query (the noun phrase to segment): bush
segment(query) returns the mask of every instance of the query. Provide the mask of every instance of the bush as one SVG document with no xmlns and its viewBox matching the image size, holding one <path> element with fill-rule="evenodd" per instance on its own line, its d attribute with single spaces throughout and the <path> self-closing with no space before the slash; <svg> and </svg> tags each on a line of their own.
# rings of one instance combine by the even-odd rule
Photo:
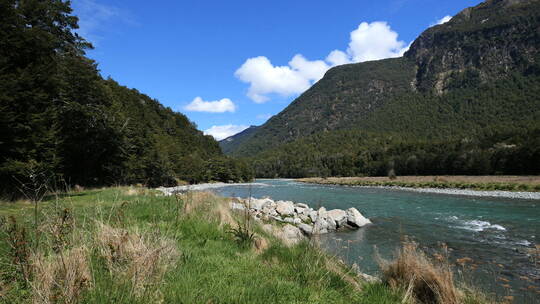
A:
<svg viewBox="0 0 540 304">
<path fill-rule="evenodd" d="M 417 248 L 417 244 L 413 242 L 405 242 L 402 248 L 398 251 L 396 259 L 390 262 L 378 258 L 382 271 L 382 281 L 394 289 L 399 289 L 406 290 L 406 298 L 409 297 L 421 303 L 448 304 L 456 304 L 461 303 L 458 291 L 454 284 L 453 273 L 449 265 L 445 263 L 436 265 L 422 252 Z"/>
</svg>

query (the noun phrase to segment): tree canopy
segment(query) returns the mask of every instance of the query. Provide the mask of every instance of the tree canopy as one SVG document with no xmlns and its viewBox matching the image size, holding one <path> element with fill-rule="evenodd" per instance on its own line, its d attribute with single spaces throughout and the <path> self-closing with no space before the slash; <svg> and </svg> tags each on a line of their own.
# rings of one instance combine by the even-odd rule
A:
<svg viewBox="0 0 540 304">
<path fill-rule="evenodd" d="M 188 118 L 165 107 L 155 100 L 133 89 L 129 89 L 110 79 L 103 79 L 99 74 L 97 63 L 85 56 L 85 50 L 93 46 L 76 33 L 78 19 L 72 13 L 69 1 L 54 0 L 0 1 L 0 192 L 12 196 L 17 195 L 17 189 L 30 181 L 88 185 L 105 185 L 123 183 L 144 183 L 152 186 L 176 184 L 180 179 L 191 183 L 211 180 L 230 181 L 249 180 L 253 175 L 244 163 L 223 156 L 217 142 L 212 137 L 203 135 Z"/>
</svg>

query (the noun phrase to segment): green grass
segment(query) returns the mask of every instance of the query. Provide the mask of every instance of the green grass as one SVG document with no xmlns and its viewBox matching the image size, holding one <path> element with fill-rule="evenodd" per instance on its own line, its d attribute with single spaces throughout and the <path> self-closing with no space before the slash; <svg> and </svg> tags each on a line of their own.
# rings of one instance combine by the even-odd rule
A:
<svg viewBox="0 0 540 304">
<path fill-rule="evenodd" d="M 267 245 L 260 249 L 240 241 L 229 231 L 247 219 L 241 215 L 231 215 L 225 199 L 206 193 L 190 193 L 177 197 L 164 197 L 159 192 L 142 189 L 121 187 L 91 190 L 49 197 L 39 204 L 38 231 L 36 227 L 33 205 L 26 202 L 12 203 L 0 202 L 0 303 L 30 303 L 34 300 L 39 269 L 36 257 L 43 256 L 44 263 L 61 259 L 63 265 L 70 265 L 69 253 L 80 247 L 86 248 L 84 259 L 75 265 L 87 265 L 89 281 L 79 280 L 79 285 L 69 285 L 60 265 L 59 272 L 51 272 L 56 285 L 52 285 L 51 303 L 312 303 L 403 303 L 404 293 L 402 289 L 395 290 L 382 283 L 370 283 L 360 280 L 352 269 L 306 241 L 291 247 L 286 246 L 274 236 L 266 234 L 259 226 L 250 226 L 258 240 L 265 240 Z M 108 236 L 101 233 L 104 225 L 120 233 L 121 240 L 141 240 L 150 249 L 142 252 L 151 255 L 171 245 L 174 253 L 165 265 L 164 271 L 150 272 L 134 281 L 134 274 L 144 271 L 143 263 L 131 264 L 112 241 L 104 242 Z M 22 262 L 15 260 L 22 255 L 13 253 L 9 240 L 20 234 L 24 227 L 25 237 L 19 237 L 19 244 L 25 244 L 27 259 Z M 81 286 L 74 300 L 68 301 L 62 291 L 68 289 L 64 286 Z M 482 298 L 477 298 L 474 292 L 462 299 L 467 303 L 488 303 Z M 24 279 L 21 270 L 21 265 L 33 270 L 33 274 Z M 12 222 L 15 218 L 18 228 L 14 233 Z M 128 265 L 127 268 L 111 268 L 111 262 L 118 267 Z M 120 254 L 108 256 L 103 252 L 112 252 Z"/>
<path fill-rule="evenodd" d="M 2 217 L 15 216 L 19 224 L 25 227 L 30 251 L 36 250 L 53 257 L 52 246 L 55 236 L 48 233 L 43 227 L 57 222 L 64 209 L 68 209 L 75 224 L 73 230 L 66 235 L 67 242 L 61 252 L 83 245 L 89 248 L 88 258 L 92 277 L 91 286 L 84 289 L 77 300 L 81 303 L 310 303 L 401 303 L 401 293 L 393 291 L 381 284 L 369 284 L 361 281 L 353 276 L 351 270 L 306 242 L 288 248 L 272 237 L 262 234 L 257 228 L 258 236 L 268 239 L 269 247 L 260 253 L 237 243 L 229 232 L 230 226 L 222 222 L 214 210 L 218 204 L 226 202 L 221 198 L 211 196 L 174 198 L 161 196 L 152 191 L 140 191 L 135 195 L 127 195 L 128 188 L 108 188 L 72 193 L 59 197 L 51 196 L 39 205 L 39 242 L 37 242 L 32 204 L 26 203 L 0 203 L 0 213 Z M 134 293 L 132 282 L 123 279 L 109 269 L 95 242 L 96 221 L 143 235 L 154 236 L 172 241 L 180 254 L 163 274 L 138 295 Z M 8 245 L 7 224 L 4 223 L 0 240 L 0 301 L 6 303 L 31 303 L 33 291 L 18 272 Z M 189 213 L 186 209 L 189 199 L 195 205 Z"/>
</svg>

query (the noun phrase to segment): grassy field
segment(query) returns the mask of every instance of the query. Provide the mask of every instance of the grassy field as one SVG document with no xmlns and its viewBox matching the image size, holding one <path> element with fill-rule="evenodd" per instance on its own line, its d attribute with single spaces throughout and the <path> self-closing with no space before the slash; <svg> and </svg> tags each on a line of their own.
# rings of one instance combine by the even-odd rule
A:
<svg viewBox="0 0 540 304">
<path fill-rule="evenodd" d="M 390 262 L 384 273 L 382 282 L 370 283 L 361 280 L 354 270 L 324 253 L 308 240 L 291 247 L 285 246 L 278 238 L 267 234 L 256 224 L 250 224 L 242 214 L 230 214 L 228 200 L 209 193 L 193 192 L 181 195 L 166 197 L 155 191 L 139 188 L 120 187 L 69 193 L 59 196 L 51 195 L 38 204 L 37 214 L 31 202 L 0 202 L 0 302 L 7 303 L 414 303 L 423 297 L 418 294 L 428 290 L 433 303 L 487 303 L 481 297 L 454 287 L 451 275 L 442 268 L 416 256 Z M 247 235 L 238 229 L 231 233 L 236 227 L 245 227 L 249 230 Z M 411 271 L 401 272 L 405 264 L 418 266 L 405 268 Z M 449 297 L 438 297 L 439 292 Z"/>
<path fill-rule="evenodd" d="M 461 189 L 482 190 L 523 191 L 540 192 L 540 176 L 399 176 L 394 179 L 387 177 L 341 177 L 319 178 L 307 178 L 299 179 L 298 181 L 309 183 L 356 186 L 395 186 L 417 188 L 448 188 Z"/>
</svg>

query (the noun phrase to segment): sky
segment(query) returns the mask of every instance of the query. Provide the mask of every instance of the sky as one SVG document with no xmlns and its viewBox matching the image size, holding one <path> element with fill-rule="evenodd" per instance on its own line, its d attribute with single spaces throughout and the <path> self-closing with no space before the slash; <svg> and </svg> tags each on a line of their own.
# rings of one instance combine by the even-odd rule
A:
<svg viewBox="0 0 540 304">
<path fill-rule="evenodd" d="M 332 0 L 293 0 L 247 1 L 242 0 L 216 1 L 72 0 L 73 13 L 79 17 L 79 33 L 94 45 L 94 49 L 87 52 L 88 56 L 97 61 L 103 77 L 111 77 L 123 85 L 136 89 L 178 112 L 184 113 L 201 130 L 219 140 L 241 131 L 251 125 L 259 125 L 280 112 L 297 97 L 322 77 L 329 68 L 338 65 L 402 56 L 415 38 L 428 27 L 445 22 L 464 8 L 479 4 L 481 0 Z"/>
</svg>

